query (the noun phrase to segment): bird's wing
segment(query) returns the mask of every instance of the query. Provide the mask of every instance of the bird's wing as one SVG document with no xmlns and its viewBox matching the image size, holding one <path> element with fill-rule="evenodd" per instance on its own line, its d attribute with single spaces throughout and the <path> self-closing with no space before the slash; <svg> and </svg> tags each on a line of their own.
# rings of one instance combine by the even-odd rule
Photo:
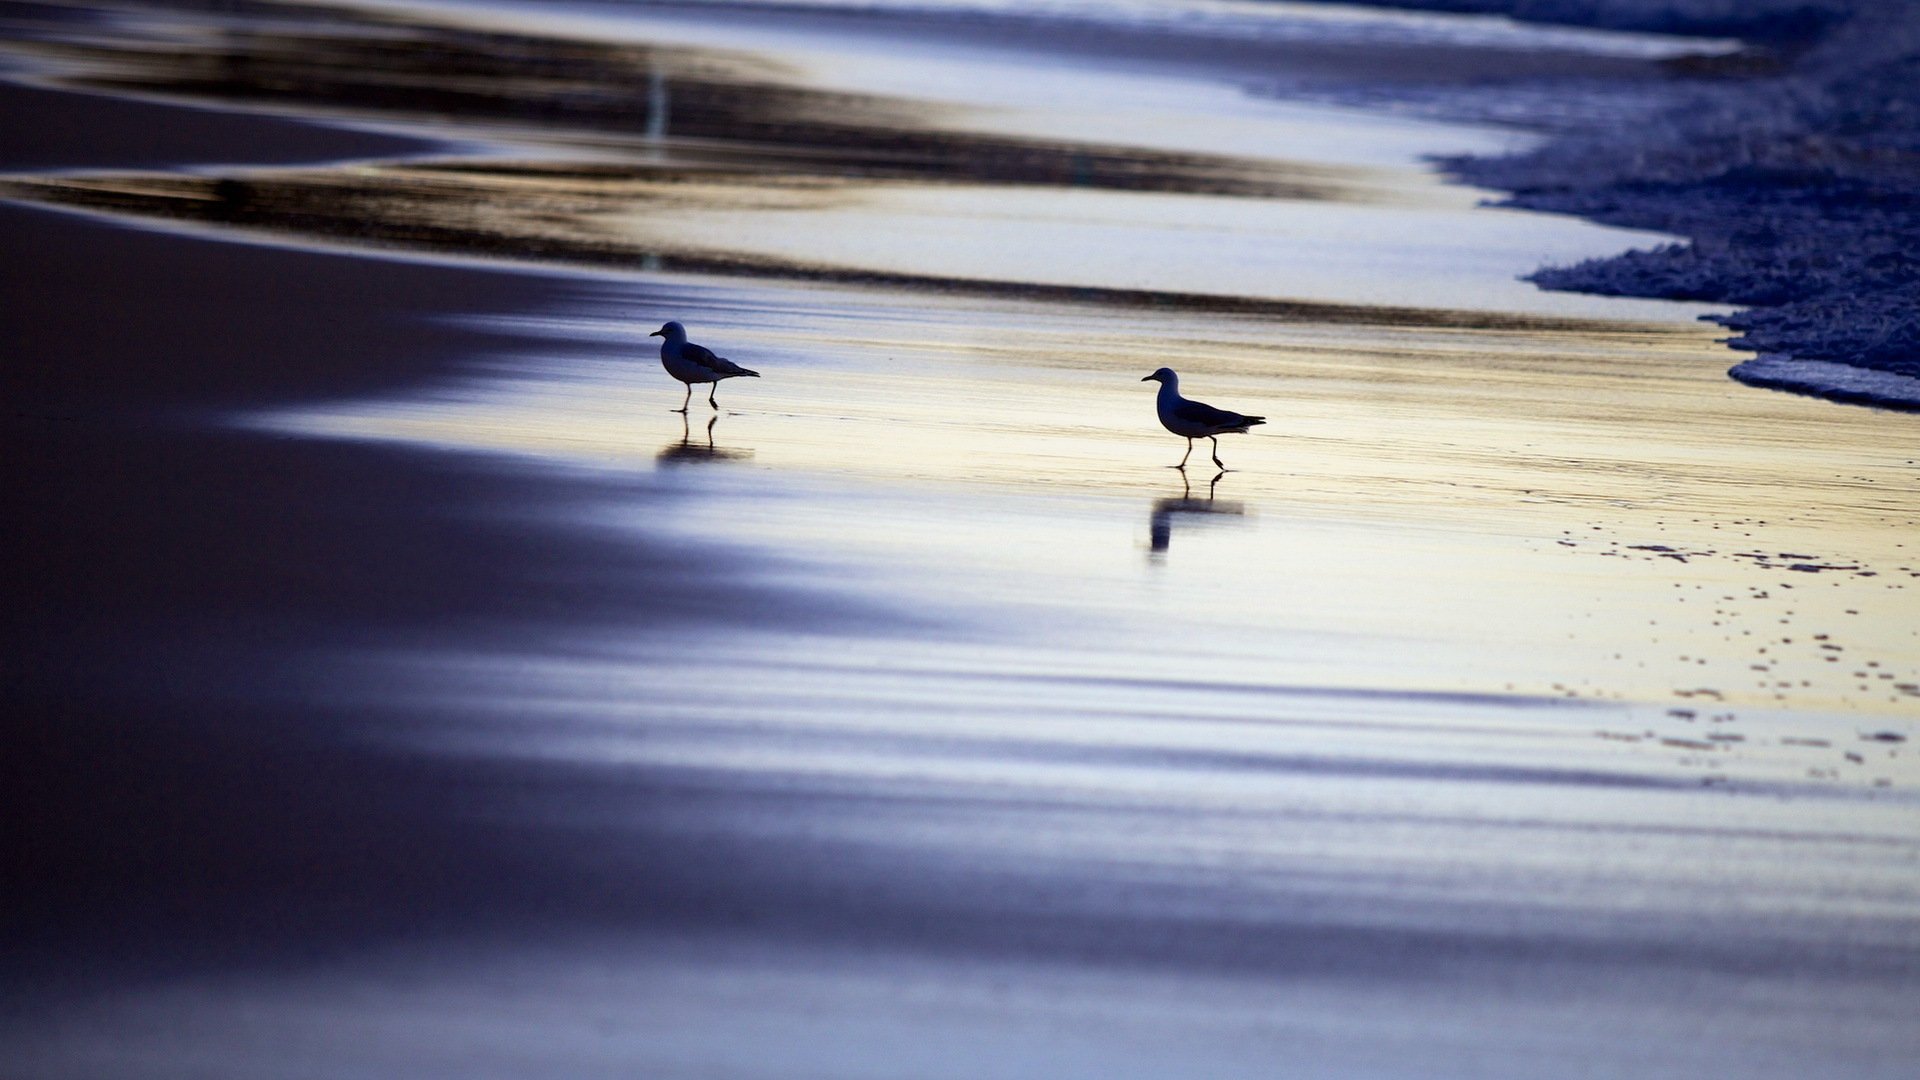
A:
<svg viewBox="0 0 1920 1080">
<path fill-rule="evenodd" d="M 1243 427 L 1263 422 L 1264 417 L 1254 417 L 1220 409 L 1197 401 L 1183 400 L 1172 409 L 1174 417 L 1189 423 L 1220 429 Z"/>
<path fill-rule="evenodd" d="M 718 375 L 756 375 L 758 374 L 712 352 L 703 346 L 689 343 L 681 347 L 681 357 Z"/>
</svg>

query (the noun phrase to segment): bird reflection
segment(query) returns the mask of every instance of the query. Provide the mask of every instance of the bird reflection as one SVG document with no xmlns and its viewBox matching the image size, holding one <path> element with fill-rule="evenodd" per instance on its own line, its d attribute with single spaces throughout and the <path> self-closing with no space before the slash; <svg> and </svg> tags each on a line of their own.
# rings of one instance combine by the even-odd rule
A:
<svg viewBox="0 0 1920 1080">
<path fill-rule="evenodd" d="M 705 461 L 732 460 L 743 460 L 752 456 L 752 451 L 718 447 L 714 441 L 714 429 L 720 417 L 716 414 L 707 421 L 704 427 L 704 441 L 695 441 L 688 418 L 683 415 L 683 434 L 681 440 L 666 445 L 656 454 L 656 463 L 661 464 L 674 464 Z"/>
<path fill-rule="evenodd" d="M 1216 500 L 1217 485 L 1228 472 L 1224 469 L 1214 475 L 1208 483 L 1205 497 L 1195 497 L 1192 484 L 1183 468 L 1180 472 L 1183 490 L 1180 496 L 1159 498 L 1153 502 L 1150 517 L 1150 557 L 1158 559 L 1165 556 L 1169 549 L 1175 520 L 1182 517 L 1190 519 L 1208 515 L 1245 516 L 1244 504 L 1237 502 Z"/>
</svg>

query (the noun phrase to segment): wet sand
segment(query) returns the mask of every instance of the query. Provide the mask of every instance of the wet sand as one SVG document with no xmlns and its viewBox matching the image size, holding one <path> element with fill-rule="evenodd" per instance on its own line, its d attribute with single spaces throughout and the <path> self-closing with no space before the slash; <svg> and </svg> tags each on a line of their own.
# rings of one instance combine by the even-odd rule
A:
<svg viewBox="0 0 1920 1080">
<path fill-rule="evenodd" d="M 1102 295 L 418 261 L 239 243 L 11 206 L 7 327 L 33 364 L 8 369 L 7 454 L 21 562 L 6 603 L 13 740 L 8 787 L 27 810 L 2 1044 L 33 1075 L 220 1075 L 1237 1076 L 1286 1066 L 1322 1076 L 1529 1076 L 1571 1060 L 1593 1075 L 1899 1076 L 1910 1066 L 1920 884 L 1915 875 L 1913 457 L 1887 419 L 1730 384 L 1708 333 L 1676 318 L 1366 312 L 1357 298 L 1228 311 Z M 1168 471 L 1182 444 L 1152 428 L 1144 372 L 1173 357 L 1198 397 L 1269 414 L 1268 430 L 1223 444 L 1227 475 Z M 643 335 L 668 315 L 768 377 L 722 385 L 724 411 L 679 418 Z"/>
</svg>

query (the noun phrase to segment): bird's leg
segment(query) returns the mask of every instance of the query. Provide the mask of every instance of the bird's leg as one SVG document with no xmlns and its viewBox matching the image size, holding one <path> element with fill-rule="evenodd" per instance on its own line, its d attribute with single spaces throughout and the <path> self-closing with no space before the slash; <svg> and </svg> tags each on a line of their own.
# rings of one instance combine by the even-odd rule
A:
<svg viewBox="0 0 1920 1080">
<path fill-rule="evenodd" d="M 1212 455 L 1213 462 L 1221 469 L 1225 472 L 1226 468 L 1223 462 L 1219 459 L 1217 451 L 1217 438 L 1213 436 L 1208 436 L 1213 446 Z"/>
<path fill-rule="evenodd" d="M 715 398 L 715 394 L 717 391 L 717 381 L 710 385 L 710 392 L 709 403 L 716 411 L 718 407 Z"/>
<path fill-rule="evenodd" d="M 1192 448 L 1192 438 L 1187 438 L 1187 452 L 1183 456 L 1182 461 L 1174 467 L 1183 470 L 1190 455 Z"/>
<path fill-rule="evenodd" d="M 690 404 L 691 382 L 686 385 L 686 393 L 683 399 L 683 406 L 675 411 L 684 414 L 688 412 L 688 405 Z"/>
</svg>

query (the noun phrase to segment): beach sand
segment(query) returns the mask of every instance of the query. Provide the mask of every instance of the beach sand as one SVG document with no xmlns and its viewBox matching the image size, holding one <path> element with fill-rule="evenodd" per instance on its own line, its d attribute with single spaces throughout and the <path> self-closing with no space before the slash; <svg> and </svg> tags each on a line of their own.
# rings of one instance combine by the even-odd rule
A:
<svg viewBox="0 0 1920 1080">
<path fill-rule="evenodd" d="M 1296 160 L 1283 191 L 1097 191 L 1053 205 L 1023 190 L 934 203 L 873 176 L 799 207 L 684 194 L 674 215 L 493 216 L 425 236 L 270 213 L 235 221 L 118 203 L 163 228 L 15 204 L 0 210 L 7 259 L 7 455 L 15 568 L 6 588 L 15 914 L 0 1049 L 27 1076 L 804 1076 L 1901 1076 L 1910 1069 L 1920 883 L 1916 867 L 1914 453 L 1895 417 L 1742 388 L 1688 309 L 1504 291 L 1525 243 L 1590 249 L 1610 234 L 1518 214 L 1480 230 L 1471 203 L 1390 160 L 1418 131 L 1372 132 L 1359 162 Z M 101 111 L 83 148 L 21 151 L 28 166 L 144 171 L 21 181 L 35 191 L 220 192 L 221 171 L 152 169 L 271 144 L 277 168 L 242 179 L 399 192 L 385 225 L 423 222 L 419 165 L 329 165 L 414 143 L 438 170 L 474 126 L 409 118 L 370 137 L 256 112 L 191 112 L 214 146 L 144 146 L 166 104 L 24 91 L 27 107 Z M 989 252 L 971 274 L 886 232 L 947 207 L 990 235 L 1077 228 L 1130 252 L 1172 234 L 1310 230 L 1334 267 L 1337 243 L 1375 247 L 1352 274 L 1293 264 L 1086 279 L 1073 261 L 1011 285 Z M 1270 416 L 1255 435 L 1222 440 L 1231 473 L 1168 470 L 1184 444 L 1154 427 L 1145 372 L 1166 363 L 1205 401 Z M 667 317 L 766 377 L 727 383 L 684 418 L 644 336 Z M 529 156 L 497 149 L 475 185 L 510 183 Z M 539 262 L 485 262 L 532 234 L 558 239 Z M 1447 234 L 1408 244 L 1369 214 Z M 1101 210 L 1112 198 L 1145 199 L 1138 219 Z M 757 164 L 731 193 L 778 187 Z M 823 250 L 863 222 L 876 242 Z"/>
</svg>

